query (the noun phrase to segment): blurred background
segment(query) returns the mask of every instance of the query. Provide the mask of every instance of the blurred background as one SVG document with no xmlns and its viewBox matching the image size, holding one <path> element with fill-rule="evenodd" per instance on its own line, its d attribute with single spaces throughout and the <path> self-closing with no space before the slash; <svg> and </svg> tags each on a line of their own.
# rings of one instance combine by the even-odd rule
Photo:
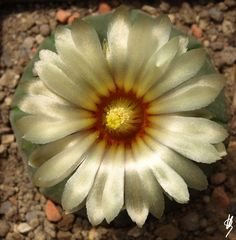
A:
<svg viewBox="0 0 236 240">
<path fill-rule="evenodd" d="M 236 240 L 236 105 L 236 0 L 214 1 L 124 1 L 114 0 L 105 2 L 93 1 L 62 1 L 30 0 L 0 0 L 0 239 L 13 240 L 47 240 L 51 239 L 68 240 L 103 240 L 130 240 L 134 239 L 155 240 L 223 240 L 228 231 L 224 223 L 229 214 L 235 217 L 233 224 L 234 228 L 228 236 L 229 240 Z M 61 207 L 46 198 L 32 185 L 27 172 L 27 167 L 20 156 L 9 121 L 9 113 L 13 95 L 25 67 L 42 41 L 54 31 L 57 25 L 70 24 L 76 19 L 89 15 L 95 15 L 109 12 L 123 3 L 131 7 L 140 9 L 156 17 L 161 13 L 168 14 L 173 24 L 180 30 L 196 37 L 206 49 L 218 70 L 226 76 L 227 80 L 225 91 L 229 121 L 228 127 L 230 135 L 228 141 L 228 156 L 219 163 L 209 179 L 209 188 L 205 191 L 192 197 L 189 204 L 179 206 L 165 214 L 160 221 L 150 217 L 143 228 L 139 229 L 135 225 L 115 224 L 92 227 L 87 219 L 74 214 L 64 215 Z"/>
</svg>

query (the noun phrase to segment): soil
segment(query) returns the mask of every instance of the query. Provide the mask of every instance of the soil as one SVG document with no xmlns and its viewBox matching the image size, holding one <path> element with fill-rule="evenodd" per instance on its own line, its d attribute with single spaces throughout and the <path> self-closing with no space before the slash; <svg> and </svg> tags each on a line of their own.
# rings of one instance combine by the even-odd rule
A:
<svg viewBox="0 0 236 240">
<path fill-rule="evenodd" d="M 96 227 L 92 227 L 87 219 L 73 214 L 65 216 L 61 208 L 48 201 L 32 184 L 27 172 L 27 168 L 20 155 L 9 121 L 9 111 L 15 89 L 26 64 L 32 57 L 41 41 L 50 34 L 58 24 L 66 24 L 75 18 L 107 11 L 120 5 L 120 1 L 116 0 L 101 4 L 93 2 L 89 3 L 85 1 L 81 3 L 57 3 L 50 1 L 33 1 L 29 4 L 22 1 L 16 4 L 12 1 L 1 1 L 0 6 L 1 33 L 0 80 L 0 239 L 13 240 L 29 239 L 40 240 L 57 239 L 61 240 L 78 239 L 100 240 L 104 239 L 113 240 L 119 239 L 124 240 L 128 239 L 173 240 L 223 240 L 228 231 L 224 223 L 229 214 L 236 217 L 236 93 L 236 4 L 235 0 L 229 0 L 213 2 L 205 1 L 178 2 L 173 5 L 169 1 L 150 4 L 135 1 L 131 4 L 126 2 L 129 6 L 141 9 L 153 15 L 158 15 L 162 13 L 168 14 L 174 24 L 180 29 L 197 37 L 209 53 L 216 67 L 227 78 L 225 92 L 228 112 L 230 119 L 228 126 L 229 131 L 228 146 L 228 155 L 219 164 L 209 179 L 209 188 L 191 199 L 190 203 L 167 213 L 159 220 L 150 217 L 143 228 L 139 229 L 134 225 L 123 227 L 105 225 Z M 236 240 L 236 225 L 234 221 L 234 228 L 228 236 L 229 240 Z M 55 211 L 53 216 L 48 213 L 50 209 Z"/>
</svg>

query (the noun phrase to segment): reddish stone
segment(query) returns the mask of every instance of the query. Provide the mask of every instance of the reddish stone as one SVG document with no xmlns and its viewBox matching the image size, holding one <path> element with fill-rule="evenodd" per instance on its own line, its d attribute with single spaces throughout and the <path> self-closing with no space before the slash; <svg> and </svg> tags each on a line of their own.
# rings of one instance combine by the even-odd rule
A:
<svg viewBox="0 0 236 240">
<path fill-rule="evenodd" d="M 223 187 L 217 187 L 213 190 L 212 194 L 212 198 L 213 202 L 214 202 L 219 206 L 223 208 L 227 208 L 229 206 L 230 202 L 229 198 Z"/>
<path fill-rule="evenodd" d="M 80 18 L 80 14 L 79 13 L 75 13 L 69 17 L 67 21 L 68 24 L 71 24 L 73 22 L 75 22 L 73 21 Z"/>
<path fill-rule="evenodd" d="M 98 10 L 99 13 L 106 13 L 111 11 L 111 9 L 110 5 L 109 5 L 106 3 L 100 3 Z"/>
<path fill-rule="evenodd" d="M 56 18 L 58 22 L 59 21 L 61 23 L 66 23 L 68 19 L 71 15 L 72 14 L 68 11 L 64 11 L 66 10 L 59 9 L 56 14 Z"/>
<path fill-rule="evenodd" d="M 217 173 L 211 176 L 211 183 L 217 185 L 221 184 L 222 183 L 226 180 L 226 175 L 223 173 L 219 173 L 221 172 Z"/>
<path fill-rule="evenodd" d="M 60 221 L 62 217 L 60 212 L 54 203 L 50 200 L 49 199 L 46 203 L 45 208 L 45 213 L 48 220 L 52 222 L 56 222 Z"/>
<path fill-rule="evenodd" d="M 36 53 L 37 49 L 34 47 L 31 49 L 32 53 Z"/>
<path fill-rule="evenodd" d="M 201 38 L 202 36 L 202 29 L 198 26 L 195 24 L 193 24 L 191 28 L 193 35 L 197 38 Z"/>
</svg>

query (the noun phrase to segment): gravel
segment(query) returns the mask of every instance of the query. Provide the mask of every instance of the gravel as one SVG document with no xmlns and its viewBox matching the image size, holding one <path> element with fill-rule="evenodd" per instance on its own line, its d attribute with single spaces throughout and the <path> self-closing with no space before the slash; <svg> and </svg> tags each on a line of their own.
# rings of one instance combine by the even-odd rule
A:
<svg viewBox="0 0 236 240">
<path fill-rule="evenodd" d="M 114 239 L 130 240 L 134 239 L 167 240 L 224 240 L 227 232 L 223 224 L 230 213 L 236 216 L 236 126 L 236 78 L 236 17 L 236 0 L 212 1 L 186 1 L 172 5 L 170 1 L 161 1 L 161 5 L 143 3 L 137 1 L 132 2 L 131 6 L 142 9 L 153 15 L 164 13 L 168 14 L 174 24 L 179 28 L 190 34 L 194 34 L 205 47 L 219 71 L 227 77 L 225 92 L 230 120 L 229 125 L 228 155 L 224 160 L 219 162 L 209 181 L 209 187 L 206 191 L 196 195 L 192 194 L 190 203 L 186 205 L 179 205 L 171 211 L 167 212 L 160 220 L 150 217 L 142 229 L 132 225 L 121 228 L 119 224 L 106 225 L 95 227 L 91 226 L 87 219 L 74 214 L 64 215 L 59 206 L 50 204 L 31 183 L 27 168 L 18 151 L 9 121 L 10 106 L 14 92 L 24 68 L 28 62 L 33 56 L 38 46 L 49 34 L 53 32 L 58 24 L 66 24 L 78 16 L 83 17 L 89 14 L 98 14 L 98 11 L 108 11 L 119 5 L 119 1 L 112 0 L 110 4 L 106 3 L 102 7 L 93 3 L 88 4 L 84 1 L 71 5 L 64 2 L 60 4 L 50 2 L 46 3 L 38 3 L 6 5 L 1 5 L 2 33 L 2 46 L 0 60 L 0 194 L 0 239 L 13 240 L 48 240 L 52 239 L 91 240 Z M 236 239 L 235 228 L 229 236 L 230 240 Z M 49 217 L 47 208 L 55 213 Z"/>
<path fill-rule="evenodd" d="M 18 232 L 19 231 L 20 233 L 24 233 L 22 234 L 29 232 L 31 229 L 32 231 L 32 228 L 29 224 L 25 223 L 22 223 L 18 224 L 16 228 Z"/>
<path fill-rule="evenodd" d="M 220 11 L 221 10 L 214 7 L 209 10 L 209 14 L 212 19 L 217 22 L 221 22 L 223 19 L 223 13 Z"/>
<path fill-rule="evenodd" d="M 155 231 L 157 235 L 158 236 L 162 239 L 170 240 L 174 240 L 178 238 L 180 235 L 180 230 L 175 226 L 171 224 L 166 224 L 168 225 L 164 225 L 160 227 Z"/>
<path fill-rule="evenodd" d="M 75 220 L 75 216 L 72 214 L 66 214 L 68 215 L 64 215 L 62 219 L 57 225 L 58 229 L 63 230 L 61 231 L 66 231 L 70 230 L 73 226 L 74 220 Z"/>
<path fill-rule="evenodd" d="M 191 212 L 183 216 L 183 218 L 182 218 L 180 223 L 183 229 L 187 230 L 188 231 L 194 231 L 198 230 L 200 225 L 199 220 L 199 214 L 196 212 Z"/>
<path fill-rule="evenodd" d="M 0 237 L 5 237 L 9 230 L 10 230 L 10 226 L 8 222 L 4 220 L 0 220 Z"/>
<path fill-rule="evenodd" d="M 51 30 L 50 31 L 50 26 L 47 24 L 42 24 L 40 27 L 40 33 L 43 34 L 41 35 L 45 37 L 49 35 Z"/>
</svg>

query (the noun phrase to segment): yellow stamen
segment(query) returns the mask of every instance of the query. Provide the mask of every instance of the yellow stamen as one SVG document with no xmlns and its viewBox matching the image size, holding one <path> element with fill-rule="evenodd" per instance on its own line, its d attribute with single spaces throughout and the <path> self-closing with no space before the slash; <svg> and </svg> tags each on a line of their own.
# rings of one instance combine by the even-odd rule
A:
<svg viewBox="0 0 236 240">
<path fill-rule="evenodd" d="M 120 128 L 126 124 L 130 118 L 130 110 L 129 108 L 121 107 L 114 107 L 116 108 L 112 108 L 107 112 L 106 117 L 106 125 L 109 129 L 114 130 L 116 130 Z"/>
</svg>

